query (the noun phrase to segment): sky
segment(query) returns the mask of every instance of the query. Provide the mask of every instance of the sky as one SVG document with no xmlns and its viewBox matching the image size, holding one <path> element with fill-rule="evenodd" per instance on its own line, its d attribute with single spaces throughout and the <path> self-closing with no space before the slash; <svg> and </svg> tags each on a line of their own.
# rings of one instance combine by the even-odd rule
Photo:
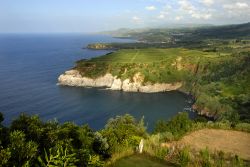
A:
<svg viewBox="0 0 250 167">
<path fill-rule="evenodd" d="M 157 27 L 162 27 L 170 25 L 189 24 L 213 24 L 217 25 L 228 24 L 234 24 L 250 22 L 250 0 L 0 0 L 0 33 L 30 33 L 79 32 L 94 32 L 110 30 L 114 30 L 120 28 L 134 28 Z"/>
</svg>

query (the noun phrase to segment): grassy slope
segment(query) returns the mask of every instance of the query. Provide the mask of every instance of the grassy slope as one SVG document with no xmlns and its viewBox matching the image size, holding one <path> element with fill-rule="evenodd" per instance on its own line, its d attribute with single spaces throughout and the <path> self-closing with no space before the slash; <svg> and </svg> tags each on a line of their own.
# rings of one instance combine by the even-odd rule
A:
<svg viewBox="0 0 250 167">
<path fill-rule="evenodd" d="M 161 161 L 153 157 L 142 155 L 135 155 L 127 157 L 126 157 L 119 160 L 114 164 L 114 167 L 175 167 L 175 165 L 170 164 L 164 161 Z"/>
<path fill-rule="evenodd" d="M 210 151 L 218 150 L 216 151 L 223 151 L 226 153 L 231 153 L 239 155 L 242 159 L 250 160 L 250 134 L 245 132 L 234 131 L 230 130 L 210 129 L 201 129 L 203 130 L 196 131 L 184 137 L 179 141 L 180 143 L 190 145 L 192 149 L 193 148 L 198 150 L 205 149 L 207 146 Z"/>
<path fill-rule="evenodd" d="M 250 77 L 249 73 L 250 69 L 250 64 L 249 51 L 242 45 L 243 49 L 228 52 L 224 45 L 219 48 L 220 52 L 206 52 L 199 50 L 194 50 L 181 48 L 161 49 L 152 48 L 142 49 L 126 49 L 115 52 L 99 57 L 88 60 L 84 60 L 78 61 L 75 68 L 80 71 L 82 75 L 94 78 L 110 73 L 122 79 L 130 78 L 132 80 L 134 75 L 139 72 L 141 73 L 144 79 L 144 83 L 150 82 L 151 83 L 164 83 L 183 82 L 184 84 L 182 88 L 183 91 L 192 92 L 197 97 L 196 106 L 199 111 L 202 110 L 213 115 L 227 111 L 232 110 L 238 111 L 244 120 L 250 120 L 249 110 L 250 94 Z"/>
<path fill-rule="evenodd" d="M 140 72 L 144 75 L 146 83 L 148 81 L 153 83 L 156 82 L 174 82 L 181 81 L 189 75 L 192 70 L 194 71 L 196 66 L 198 62 L 203 63 L 205 60 L 202 59 L 213 59 L 219 57 L 215 53 L 211 53 L 194 50 L 189 50 L 180 48 L 168 49 L 156 49 L 151 48 L 147 49 L 132 49 L 120 50 L 116 52 L 99 57 L 88 60 L 78 62 L 76 68 L 80 71 L 86 76 L 93 77 L 97 77 L 109 72 L 123 79 L 129 78 L 133 77 L 135 73 Z"/>
</svg>

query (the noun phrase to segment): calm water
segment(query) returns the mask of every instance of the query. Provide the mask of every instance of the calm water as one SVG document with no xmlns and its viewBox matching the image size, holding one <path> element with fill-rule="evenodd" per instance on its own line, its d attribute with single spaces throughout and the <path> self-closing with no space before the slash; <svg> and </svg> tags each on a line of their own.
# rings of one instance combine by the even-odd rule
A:
<svg viewBox="0 0 250 167">
<path fill-rule="evenodd" d="M 186 106 L 186 98 L 183 94 L 176 92 L 150 94 L 132 93 L 128 93 L 117 91 L 110 91 L 98 89 L 83 88 L 65 87 L 56 85 L 58 76 L 66 70 L 71 68 L 76 60 L 93 57 L 108 53 L 108 51 L 95 51 L 82 48 L 89 43 L 98 42 L 122 42 L 125 40 L 111 38 L 107 36 L 93 35 L 70 34 L 44 35 L 2 35 L 0 37 L 0 112 L 4 113 L 5 119 L 4 124 L 9 125 L 11 121 L 23 112 L 30 114 L 37 114 L 44 120 L 48 120 L 56 118 L 59 122 L 72 121 L 78 124 L 88 123 L 93 129 L 99 129 L 103 127 L 108 119 L 113 116 L 128 113 L 133 115 L 137 118 L 144 116 L 149 130 L 153 128 L 155 121 L 159 119 L 169 119 Z"/>
</svg>

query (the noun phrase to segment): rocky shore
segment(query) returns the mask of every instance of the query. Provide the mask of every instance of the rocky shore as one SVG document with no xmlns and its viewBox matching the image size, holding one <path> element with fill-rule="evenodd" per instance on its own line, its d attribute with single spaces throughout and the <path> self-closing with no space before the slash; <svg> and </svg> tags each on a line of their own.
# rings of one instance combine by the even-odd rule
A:
<svg viewBox="0 0 250 167">
<path fill-rule="evenodd" d="M 82 87 L 104 87 L 111 90 L 119 90 L 129 92 L 141 92 L 148 93 L 163 92 L 168 91 L 177 90 L 182 86 L 182 82 L 172 83 L 159 83 L 151 84 L 149 83 L 143 84 L 143 79 L 139 73 L 135 74 L 135 75 L 132 80 L 128 79 L 122 80 L 113 75 L 109 73 L 103 76 L 96 78 L 95 79 L 82 76 L 77 70 L 71 70 L 67 71 L 63 74 L 59 76 L 58 81 L 59 85 L 75 86 Z"/>
</svg>

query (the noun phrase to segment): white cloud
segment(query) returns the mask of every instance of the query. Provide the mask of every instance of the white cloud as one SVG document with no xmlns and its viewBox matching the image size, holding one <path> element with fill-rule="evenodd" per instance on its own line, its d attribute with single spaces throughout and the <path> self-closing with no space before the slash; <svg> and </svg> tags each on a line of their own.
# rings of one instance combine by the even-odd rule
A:
<svg viewBox="0 0 250 167">
<path fill-rule="evenodd" d="M 223 5 L 224 10 L 225 9 L 232 10 L 245 9 L 246 9 L 250 6 L 246 3 L 240 2 L 235 2 L 237 3 L 227 4 Z"/>
<path fill-rule="evenodd" d="M 141 23 L 142 23 L 142 19 L 141 18 L 137 16 L 133 16 L 132 19 L 133 22 L 138 24 Z"/>
<path fill-rule="evenodd" d="M 151 11 L 156 10 L 156 7 L 154 6 L 148 6 L 146 7 L 145 8 L 145 9 Z"/>
<path fill-rule="evenodd" d="M 161 11 L 159 15 L 156 17 L 159 19 L 165 19 L 166 17 L 169 13 L 170 12 L 165 11 Z"/>
<path fill-rule="evenodd" d="M 159 14 L 161 15 L 157 16 L 158 19 L 165 19 L 166 16 L 163 14 Z"/>
<path fill-rule="evenodd" d="M 132 18 L 131 23 L 133 19 L 133 23 L 138 23 L 138 25 L 144 25 L 151 26 L 153 21 L 155 24 L 172 23 L 176 22 L 187 23 L 196 23 L 227 24 L 249 22 L 250 14 L 250 0 L 150 0 L 152 4 L 151 4 L 144 8 L 144 10 L 155 11 L 150 13 L 144 12 L 134 11 L 128 18 Z M 156 2 L 155 4 L 152 2 Z M 140 0 L 145 1 L 147 0 Z"/>
<path fill-rule="evenodd" d="M 178 2 L 180 6 L 181 9 L 185 11 L 192 10 L 196 9 L 195 8 L 189 1 L 185 0 L 182 0 Z"/>
<path fill-rule="evenodd" d="M 241 2 L 233 1 L 235 2 L 230 3 L 226 3 L 222 6 L 224 10 L 221 18 L 225 17 L 223 18 L 229 19 L 233 21 L 240 22 L 249 22 L 250 14 L 250 6 L 248 2 L 246 1 L 241 0 Z"/>
<path fill-rule="evenodd" d="M 202 3 L 207 6 L 210 6 L 214 4 L 214 0 L 201 0 L 201 4 Z"/>
<path fill-rule="evenodd" d="M 188 17 L 184 17 L 186 18 L 190 17 L 194 19 L 200 19 L 198 20 L 204 19 L 202 20 L 207 20 L 212 18 L 212 13 L 210 12 L 210 8 L 206 8 L 197 6 L 194 6 L 194 4 L 187 0 L 181 0 L 177 3 L 179 3 L 179 12 Z M 215 1 L 211 0 L 203 0 L 199 2 L 201 2 L 205 3 L 206 5 L 210 5 Z M 174 20 L 179 20 L 177 15 L 177 18 Z"/>
<path fill-rule="evenodd" d="M 248 4 L 246 3 L 237 2 L 236 5 L 239 9 L 243 9 L 248 8 Z"/>
<path fill-rule="evenodd" d="M 207 20 L 211 18 L 212 16 L 212 14 L 208 13 L 207 14 L 197 13 L 193 13 L 191 16 L 196 19 L 203 19 Z"/>
<path fill-rule="evenodd" d="M 176 16 L 175 19 L 177 21 L 181 20 L 183 17 L 181 16 Z"/>
</svg>

